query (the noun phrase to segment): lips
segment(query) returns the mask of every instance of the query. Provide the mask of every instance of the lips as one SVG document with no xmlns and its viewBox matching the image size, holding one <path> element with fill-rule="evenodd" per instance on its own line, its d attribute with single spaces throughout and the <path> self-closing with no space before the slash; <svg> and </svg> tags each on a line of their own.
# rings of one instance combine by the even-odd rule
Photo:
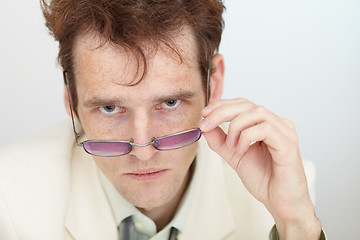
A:
<svg viewBox="0 0 360 240">
<path fill-rule="evenodd" d="M 168 170 L 169 169 L 146 169 L 142 170 L 139 170 L 129 173 L 124 174 L 129 177 L 133 178 L 139 181 L 149 181 L 158 179 L 165 174 Z"/>
</svg>

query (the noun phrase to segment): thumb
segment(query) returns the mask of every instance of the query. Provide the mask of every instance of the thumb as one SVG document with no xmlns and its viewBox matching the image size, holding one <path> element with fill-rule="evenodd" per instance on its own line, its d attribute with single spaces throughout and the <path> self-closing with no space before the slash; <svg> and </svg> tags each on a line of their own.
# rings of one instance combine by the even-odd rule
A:
<svg viewBox="0 0 360 240">
<path fill-rule="evenodd" d="M 232 166 L 232 164 L 228 161 L 232 158 L 233 154 L 233 150 L 232 150 L 225 144 L 227 136 L 225 132 L 218 126 L 217 127 L 210 131 L 206 132 L 203 133 L 203 135 L 207 141 L 208 144 L 210 148 L 218 154 Z"/>
</svg>

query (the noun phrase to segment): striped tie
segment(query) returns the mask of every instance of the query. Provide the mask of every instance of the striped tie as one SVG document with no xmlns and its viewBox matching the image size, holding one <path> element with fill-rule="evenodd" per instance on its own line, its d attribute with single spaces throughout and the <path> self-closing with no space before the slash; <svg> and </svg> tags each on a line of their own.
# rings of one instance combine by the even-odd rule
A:
<svg viewBox="0 0 360 240">
<path fill-rule="evenodd" d="M 134 223 L 132 217 L 133 216 L 128 216 L 130 217 L 125 218 L 121 223 L 118 228 L 119 230 L 119 240 L 135 240 L 135 228 Z"/>
<path fill-rule="evenodd" d="M 132 216 L 129 216 L 122 221 L 118 228 L 119 232 L 119 240 L 135 240 L 135 227 L 134 222 Z M 178 231 L 176 228 L 172 227 L 170 231 L 169 240 L 177 240 Z"/>
</svg>

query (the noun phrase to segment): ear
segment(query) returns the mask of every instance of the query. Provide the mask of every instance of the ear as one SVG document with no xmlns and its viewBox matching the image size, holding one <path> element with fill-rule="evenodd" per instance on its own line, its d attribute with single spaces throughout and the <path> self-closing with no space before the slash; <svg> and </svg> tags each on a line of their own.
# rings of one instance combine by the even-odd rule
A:
<svg viewBox="0 0 360 240">
<path fill-rule="evenodd" d="M 225 67 L 224 64 L 224 59 L 222 55 L 221 54 L 217 54 L 212 57 L 211 64 L 211 68 L 215 70 L 213 72 L 210 76 L 210 96 L 209 103 L 210 103 L 216 100 L 221 99 L 223 90 L 223 84 Z"/>
</svg>

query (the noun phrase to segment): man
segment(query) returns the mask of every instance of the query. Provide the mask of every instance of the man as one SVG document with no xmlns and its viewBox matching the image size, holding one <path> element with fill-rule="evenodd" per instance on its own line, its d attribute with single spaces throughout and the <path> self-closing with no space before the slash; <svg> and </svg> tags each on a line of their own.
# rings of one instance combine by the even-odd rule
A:
<svg viewBox="0 0 360 240">
<path fill-rule="evenodd" d="M 34 140 L 24 143 L 21 154 L 15 151 L 15 146 L 2 151 L 0 177 L 0 239 L 216 239 L 265 239 L 274 223 L 270 236 L 275 240 L 277 233 L 281 239 L 320 239 L 321 228 L 309 196 L 307 184 L 293 124 L 288 120 L 277 116 L 264 108 L 244 99 L 221 100 L 224 71 L 224 57 L 216 53 L 221 39 L 223 4 L 217 0 L 163 1 L 127 0 L 105 1 L 89 1 L 54 0 L 50 3 L 42 2 L 47 27 L 60 44 L 59 59 L 64 71 L 64 99 L 67 111 L 72 118 L 73 127 L 67 124 L 48 131 Z M 261 203 L 274 219 L 269 222 Z M 226 131 L 218 126 L 229 123 Z M 202 133 L 203 139 L 197 142 Z M 259 202 L 255 203 L 251 195 Z"/>
</svg>

